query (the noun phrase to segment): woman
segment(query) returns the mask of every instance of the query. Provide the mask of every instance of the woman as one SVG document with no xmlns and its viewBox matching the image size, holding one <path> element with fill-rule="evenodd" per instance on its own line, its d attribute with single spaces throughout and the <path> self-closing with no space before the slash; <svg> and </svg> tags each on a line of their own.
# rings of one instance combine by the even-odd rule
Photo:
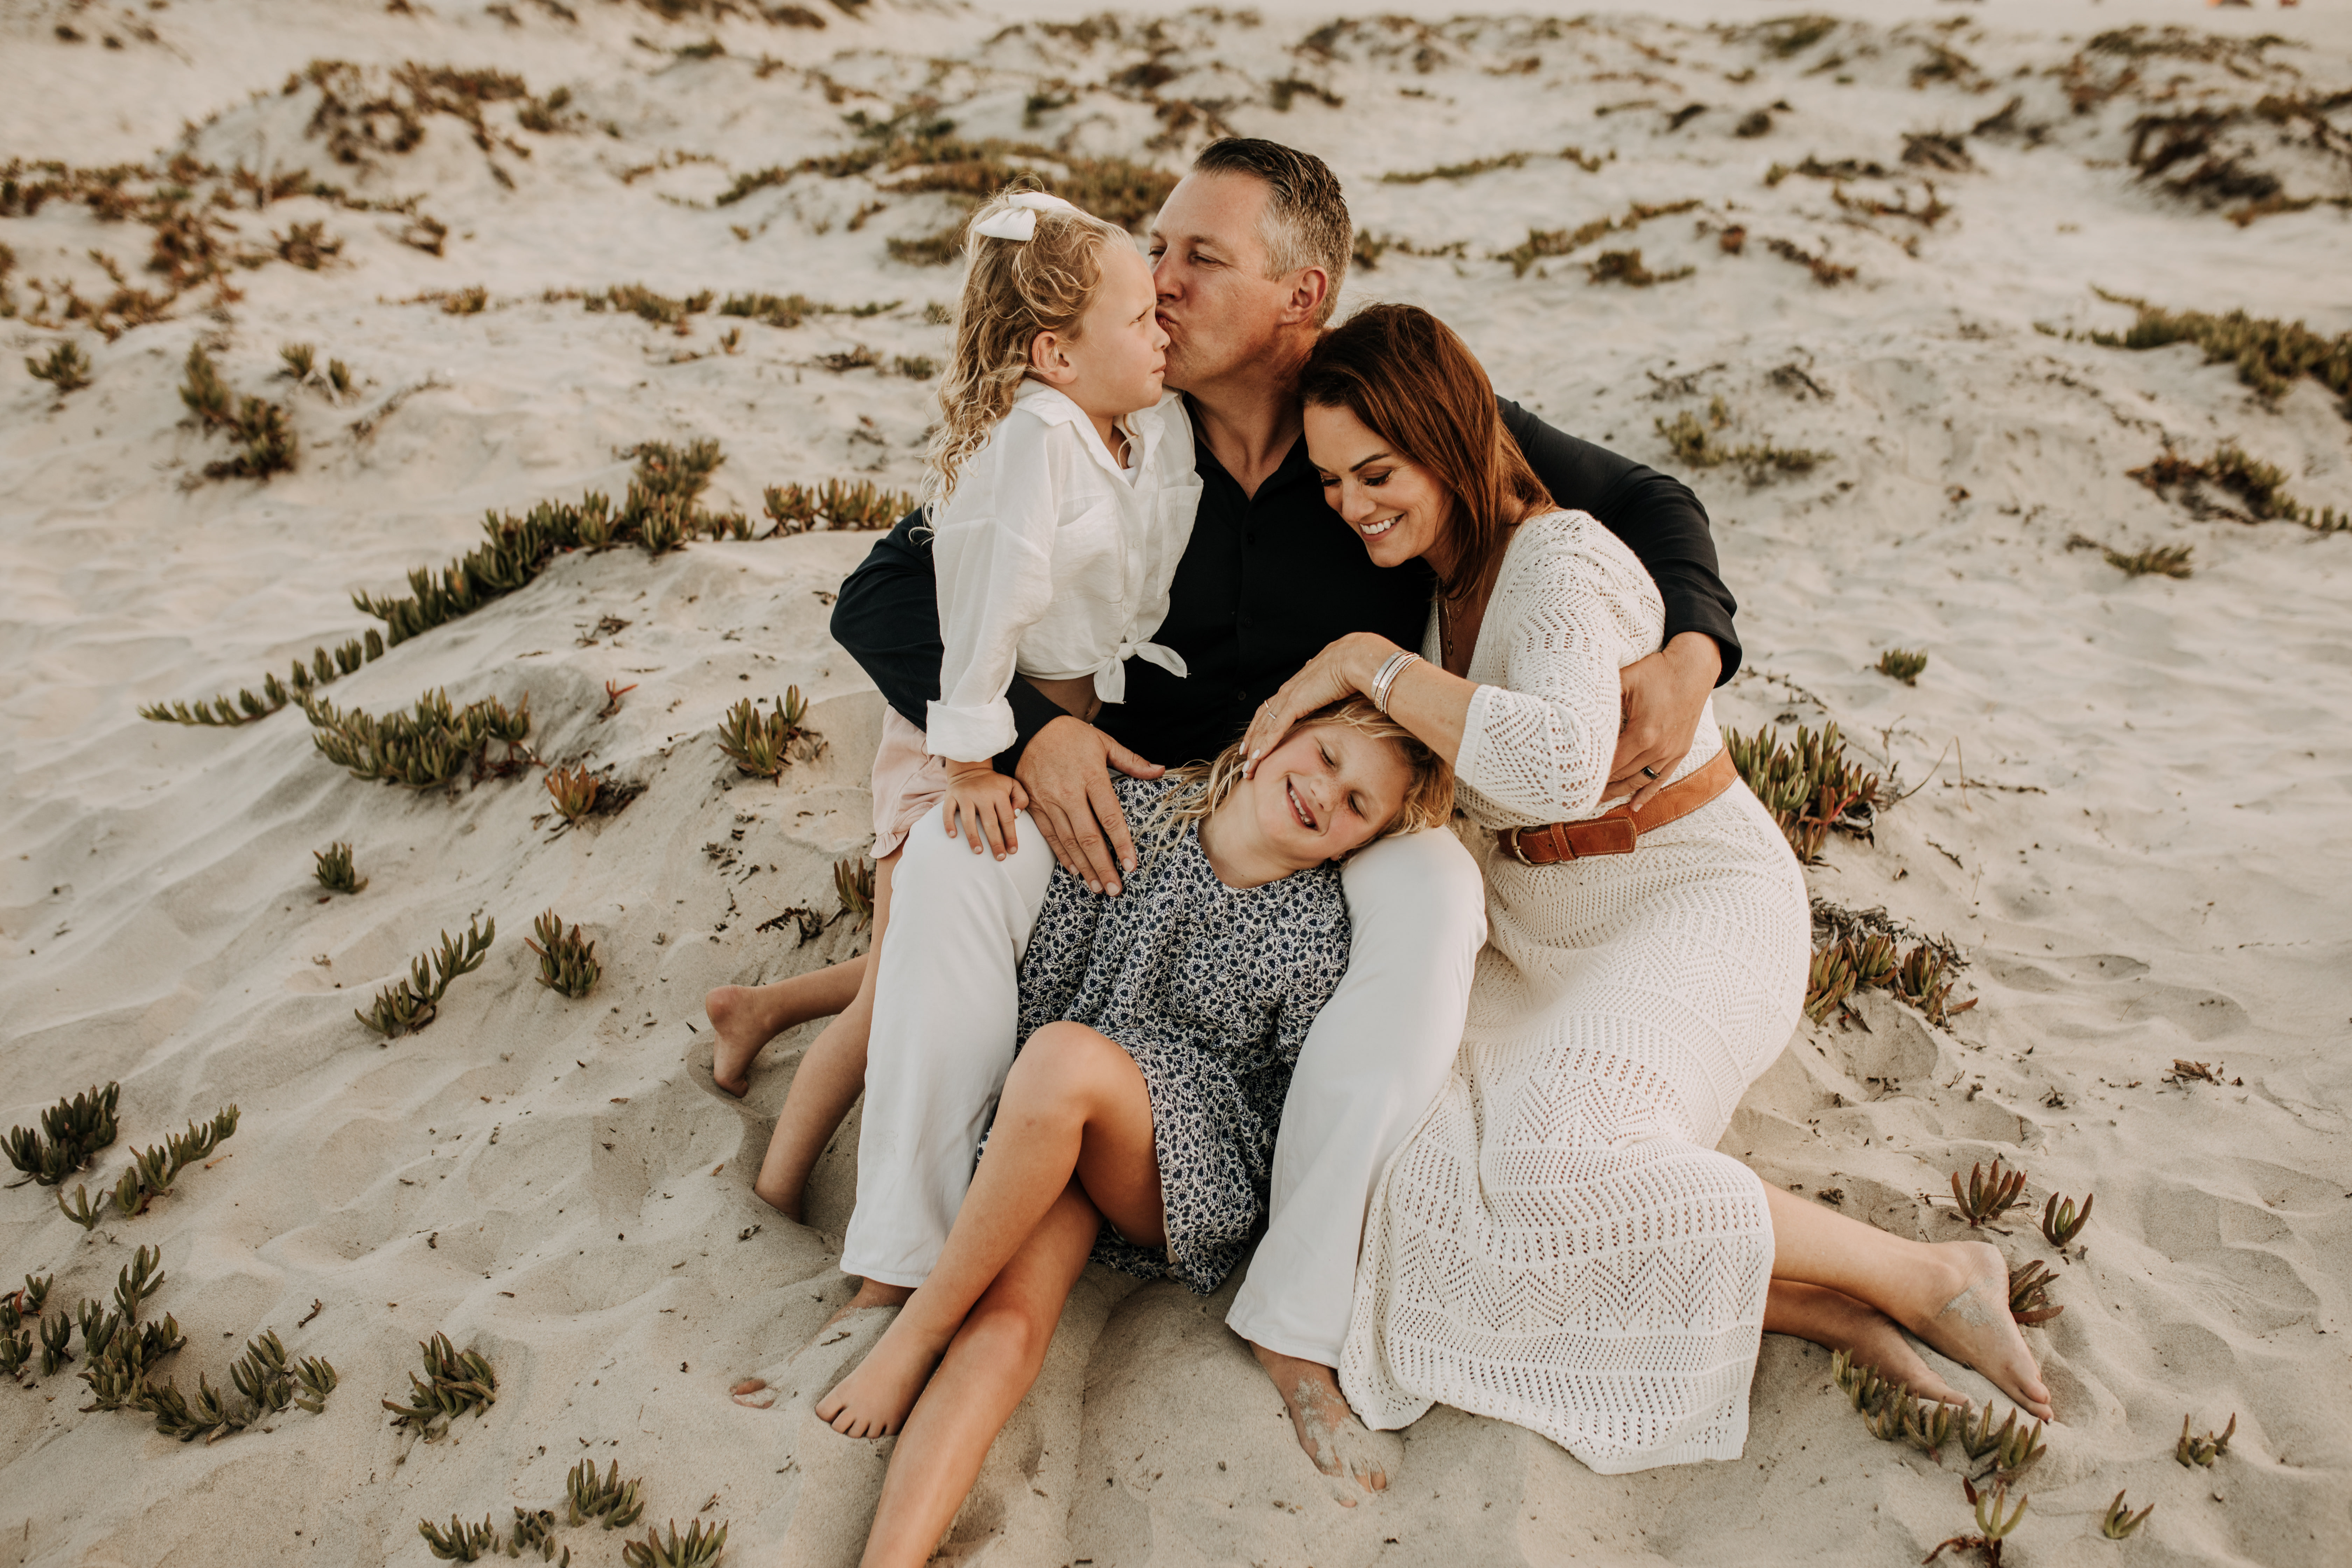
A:
<svg viewBox="0 0 2352 1568">
<path fill-rule="evenodd" d="M 2036 1416 L 2049 1416 L 2048 1393 L 2008 1312 L 2005 1262 L 1990 1245 L 1909 1243 L 1777 1190 L 1715 1148 L 1739 1098 L 1778 1055 L 1799 1016 L 1808 961 L 1809 910 L 1801 870 L 1776 826 L 1733 772 L 1711 713 L 1639 818 L 1603 798 L 1617 731 L 1617 669 L 1659 648 L 1664 614 L 1657 590 L 1631 552 L 1588 514 L 1557 510 L 1502 430 L 1486 374 L 1454 333 L 1417 308 L 1378 305 L 1326 336 L 1303 373 L 1307 440 L 1333 505 L 1384 567 L 1424 560 L 1439 582 L 1433 619 L 1419 655 L 1363 633 L 1333 643 L 1265 705 L 1244 742 L 1253 756 L 1273 746 L 1299 716 L 1358 692 L 1453 760 L 1487 880 L 1490 930 L 1455 1069 L 1438 1103 L 1389 1165 L 1369 1218 L 1340 1382 L 1368 1426 L 1402 1427 L 1437 1400 L 1540 1430 L 1604 1474 L 1739 1454 L 1759 1330 L 1790 1333 L 1852 1353 L 1924 1395 L 1957 1402 L 1895 1326 L 1980 1371 Z"/>
</svg>

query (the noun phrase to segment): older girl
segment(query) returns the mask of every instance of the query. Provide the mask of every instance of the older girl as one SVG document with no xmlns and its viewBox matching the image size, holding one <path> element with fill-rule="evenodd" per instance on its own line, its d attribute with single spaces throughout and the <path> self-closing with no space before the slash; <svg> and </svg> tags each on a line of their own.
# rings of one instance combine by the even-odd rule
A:
<svg viewBox="0 0 2352 1568">
<path fill-rule="evenodd" d="M 939 1261 L 860 1366 L 816 1405 L 817 1415 L 848 1436 L 877 1436 L 900 1430 L 864 1558 L 866 1568 L 925 1563 L 971 1488 L 990 1445 L 1035 1378 L 1068 1292 L 1089 1256 L 1134 1274 L 1173 1277 L 1206 1295 L 1231 1271 L 1263 1212 L 1277 1123 L 1300 1045 L 1348 963 L 1349 930 L 1336 863 L 1378 837 L 1444 823 L 1452 809 L 1450 773 L 1428 749 L 1359 699 L 1311 716 L 1244 779 L 1237 744 L 1212 763 L 1115 785 L 1138 834 L 1141 862 L 1113 900 L 1057 868 L 1020 966 L 1022 1045 L 1007 1078 L 988 1141 Z"/>
</svg>

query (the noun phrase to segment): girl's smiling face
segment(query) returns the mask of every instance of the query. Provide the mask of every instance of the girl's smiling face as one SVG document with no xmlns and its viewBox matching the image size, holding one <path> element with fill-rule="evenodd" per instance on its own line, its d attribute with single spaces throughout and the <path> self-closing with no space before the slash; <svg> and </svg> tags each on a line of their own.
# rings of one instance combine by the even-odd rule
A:
<svg viewBox="0 0 2352 1568">
<path fill-rule="evenodd" d="M 1257 837 L 1276 858 L 1297 870 L 1344 858 L 1373 838 L 1401 810 L 1412 773 L 1397 744 L 1370 737 L 1343 723 L 1302 726 L 1261 760 L 1250 778 L 1236 787 L 1250 794 L 1246 807 Z"/>
<path fill-rule="evenodd" d="M 1311 460 L 1320 471 L 1325 499 L 1363 542 L 1375 565 L 1391 568 L 1424 556 L 1443 578 L 1451 572 L 1454 546 L 1451 537 L 1452 495 L 1428 471 L 1410 462 L 1347 408 L 1309 405 L 1304 410 L 1304 426 Z"/>
</svg>

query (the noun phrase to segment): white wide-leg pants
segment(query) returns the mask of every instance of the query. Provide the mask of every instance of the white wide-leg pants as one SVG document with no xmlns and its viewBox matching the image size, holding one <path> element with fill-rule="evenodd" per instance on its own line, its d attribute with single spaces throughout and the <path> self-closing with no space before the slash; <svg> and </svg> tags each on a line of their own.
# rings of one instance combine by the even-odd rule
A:
<svg viewBox="0 0 2352 1568">
<path fill-rule="evenodd" d="M 1476 956 L 1486 939 L 1483 885 L 1474 860 L 1449 831 L 1436 830 L 1385 840 L 1353 858 L 1342 873 L 1353 932 L 1349 973 L 1313 1025 L 1295 1073 L 1275 1154 L 1269 1226 L 1227 1321 L 1242 1337 L 1276 1352 L 1337 1366 L 1346 1332 L 1365 1214 L 1382 1169 L 1444 1085 L 1460 1043 Z M 858 1159 L 858 1191 L 841 1263 L 845 1272 L 898 1286 L 919 1286 L 935 1263 L 971 1180 L 978 1142 L 999 1096 L 1015 1045 L 1018 962 L 1055 868 L 1043 835 L 1022 813 L 1019 851 L 1001 862 L 922 824 L 910 837 L 894 874 L 890 925 L 880 952 Z"/>
</svg>

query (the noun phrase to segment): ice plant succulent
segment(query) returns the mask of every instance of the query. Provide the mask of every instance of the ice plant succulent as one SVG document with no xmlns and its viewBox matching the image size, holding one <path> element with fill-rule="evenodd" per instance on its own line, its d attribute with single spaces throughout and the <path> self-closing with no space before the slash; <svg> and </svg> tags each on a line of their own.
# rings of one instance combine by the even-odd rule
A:
<svg viewBox="0 0 2352 1568">
<path fill-rule="evenodd" d="M 587 996 L 601 976 L 601 967 L 595 958 L 593 941 L 584 941 L 576 923 L 566 932 L 562 921 L 551 909 L 534 921 L 535 941 L 527 937 L 524 942 L 539 958 L 538 982 L 572 999 Z"/>
<path fill-rule="evenodd" d="M 496 1376 L 489 1363 L 476 1352 L 457 1352 L 445 1334 L 436 1332 L 429 1342 L 420 1342 L 425 1378 L 411 1373 L 412 1394 L 407 1405 L 382 1400 L 383 1407 L 394 1413 L 394 1426 L 417 1426 L 428 1439 L 436 1436 L 436 1426 L 443 1432 L 456 1416 L 471 1410 L 478 1416 L 496 1398 Z"/>
<path fill-rule="evenodd" d="M 60 396 L 90 385 L 90 363 L 78 345 L 68 341 L 55 346 L 45 361 L 27 356 L 25 361 L 28 372 L 35 377 L 50 383 Z"/>
<path fill-rule="evenodd" d="M 2119 1490 L 2105 1511 L 2101 1527 L 2102 1535 L 2108 1540 L 2122 1541 L 2135 1533 L 2152 1513 L 2155 1505 L 2149 1504 L 2134 1513 L 2126 1503 L 2126 1491 Z"/>
<path fill-rule="evenodd" d="M 2224 1429 L 2219 1435 L 2210 1431 L 2201 1437 L 2192 1436 L 2191 1416 L 2184 1415 L 2183 1428 L 2176 1448 L 2176 1460 L 2185 1467 L 2210 1468 L 2220 1457 L 2227 1453 L 2230 1442 L 2234 1434 L 2237 1416 L 2234 1412 Z"/>
<path fill-rule="evenodd" d="M 479 969 L 495 937 L 495 918 L 485 922 L 471 920 L 461 940 L 453 939 L 443 930 L 439 950 L 415 958 L 407 978 L 380 991 L 370 1009 L 354 1015 L 362 1024 L 389 1039 L 427 1026 L 437 1015 L 437 1005 L 454 978 Z"/>
<path fill-rule="evenodd" d="M 751 699 L 742 700 L 730 709 L 719 727 L 718 744 L 742 774 L 779 780 L 784 768 L 793 762 L 812 760 L 819 750 L 813 732 L 807 727 L 808 706 L 796 686 L 791 686 L 764 713 Z"/>
<path fill-rule="evenodd" d="M 628 1542 L 623 1546 L 623 1560 L 627 1568 L 708 1568 L 718 1563 L 724 1549 L 729 1526 L 723 1523 L 709 1531 L 698 1521 L 690 1521 L 688 1532 L 680 1537 L 672 1520 L 668 1526 L 667 1541 L 662 1539 L 661 1532 L 650 1530 L 645 1542 Z"/>
<path fill-rule="evenodd" d="M 2010 1308 L 2012 1317 L 2021 1324 L 2034 1325 L 2045 1322 L 2063 1313 L 2064 1306 L 2050 1303 L 2047 1292 L 2053 1280 L 2045 1263 L 2038 1259 L 2011 1273 L 2010 1280 Z"/>
<path fill-rule="evenodd" d="M 2072 1198 L 2063 1200 L 2053 1192 L 2047 1201 L 2041 1226 L 2042 1235 L 2052 1247 L 2063 1249 L 2081 1230 L 2090 1216 L 2095 1194 L 2086 1194 L 2078 1211 Z"/>
<path fill-rule="evenodd" d="M 351 843 L 339 841 L 325 848 L 314 851 L 315 875 L 320 886 L 331 893 L 356 894 L 366 887 L 368 879 L 356 875 Z"/>
<path fill-rule="evenodd" d="M 544 783 L 555 809 L 567 825 L 575 825 L 590 814 L 595 804 L 601 782 L 597 776 L 580 764 L 570 767 L 551 769 L 546 773 Z"/>
<path fill-rule="evenodd" d="M 1963 1190 L 1958 1172 L 1950 1173 L 1950 1184 L 1960 1213 L 1972 1227 L 1979 1227 L 1998 1219 L 2021 1200 L 2027 1173 L 2021 1170 L 2004 1173 L 2000 1157 L 1995 1157 L 1989 1176 L 1979 1165 L 1972 1164 L 1969 1185 Z"/>
<path fill-rule="evenodd" d="M 2043 1424 L 2037 1421 L 2031 1426 L 2005 1424 L 2004 1434 L 1991 1454 L 1992 1462 L 1982 1474 L 1990 1475 L 2004 1486 L 2040 1458 L 2047 1450 L 2043 1436 Z"/>
<path fill-rule="evenodd" d="M 500 1549 L 500 1535 L 488 1514 L 478 1525 L 464 1522 L 453 1514 L 446 1531 L 437 1527 L 430 1520 L 421 1521 L 417 1529 L 436 1560 L 474 1563 L 487 1556 L 497 1556 Z"/>
<path fill-rule="evenodd" d="M 870 923 L 873 915 L 876 887 L 876 868 L 872 862 L 860 855 L 845 858 L 835 863 L 834 879 L 842 911 L 854 919 L 856 929 L 862 929 Z"/>
<path fill-rule="evenodd" d="M 619 1476 L 617 1459 L 613 1461 L 608 1474 L 600 1479 L 592 1459 L 582 1459 L 566 1479 L 570 1522 L 576 1526 L 592 1518 L 602 1519 L 604 1529 L 627 1528 L 642 1515 L 644 1504 L 639 1495 L 641 1478 L 623 1482 Z"/>
<path fill-rule="evenodd" d="M 1874 668 L 1879 672 L 1899 680 L 1907 686 L 1916 685 L 1917 678 L 1928 665 L 1928 655 L 1919 650 L 1894 647 L 1882 651 Z"/>
<path fill-rule="evenodd" d="M 1979 1551 L 1990 1568 L 1999 1568 L 2004 1539 L 2013 1531 L 2026 1510 L 2030 1498 L 2021 1495 L 2015 1508 L 2003 1517 L 2007 1500 L 2007 1484 L 1980 1493 L 1971 1481 L 1962 1479 L 1965 1499 L 1974 1507 L 1977 1534 L 1955 1536 L 1938 1544 L 1922 1562 L 1930 1564 L 1946 1550 Z"/>
<path fill-rule="evenodd" d="M 68 1100 L 62 1099 L 41 1112 L 39 1128 L 12 1127 L 5 1140 L 5 1152 L 13 1166 L 41 1185 L 58 1186 L 72 1173 L 87 1166 L 97 1151 L 113 1144 L 118 1131 L 119 1084 L 110 1082 L 102 1089 L 94 1087 Z"/>
</svg>

